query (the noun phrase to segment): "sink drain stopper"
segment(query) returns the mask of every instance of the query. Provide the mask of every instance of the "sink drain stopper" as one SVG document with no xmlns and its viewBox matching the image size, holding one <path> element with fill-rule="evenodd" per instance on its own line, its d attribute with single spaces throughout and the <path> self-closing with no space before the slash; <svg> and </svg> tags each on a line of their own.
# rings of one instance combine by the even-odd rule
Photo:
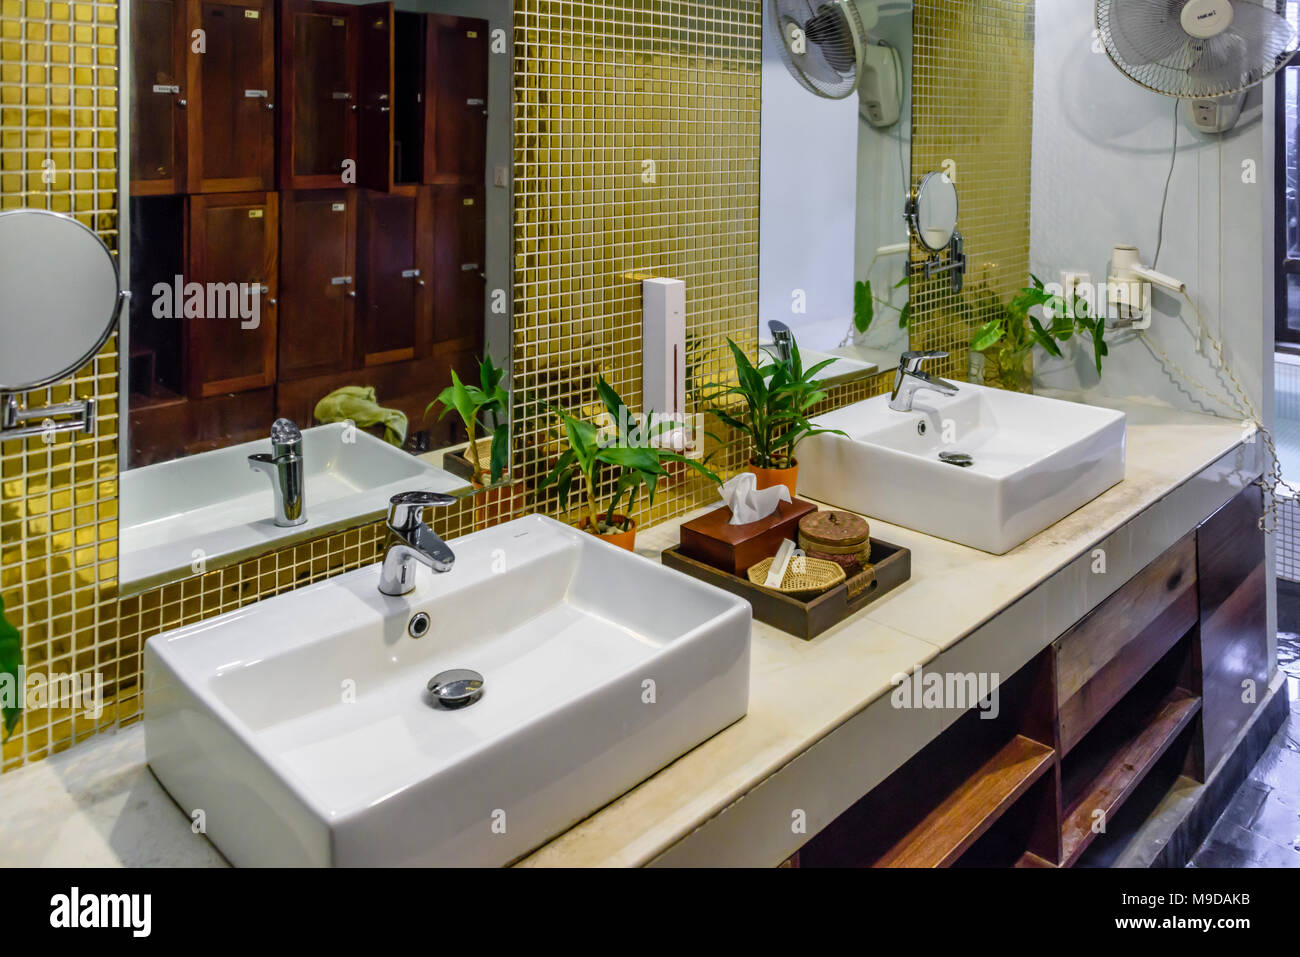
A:
<svg viewBox="0 0 1300 957">
<path fill-rule="evenodd" d="M 446 708 L 459 708 L 477 701 L 482 694 L 484 683 L 483 676 L 478 672 L 468 669 L 453 669 L 439 673 L 429 680 L 426 689 Z"/>
</svg>

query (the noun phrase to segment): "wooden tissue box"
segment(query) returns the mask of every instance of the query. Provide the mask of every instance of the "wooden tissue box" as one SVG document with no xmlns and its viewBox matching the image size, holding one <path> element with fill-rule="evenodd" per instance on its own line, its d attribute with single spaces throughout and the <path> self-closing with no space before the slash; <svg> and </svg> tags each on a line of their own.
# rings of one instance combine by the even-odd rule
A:
<svg viewBox="0 0 1300 957">
<path fill-rule="evenodd" d="M 789 503 L 780 502 L 776 512 L 761 520 L 743 525 L 730 525 L 731 511 L 725 505 L 680 526 L 680 551 L 685 555 L 732 574 L 742 576 L 749 567 L 765 558 L 775 555 L 783 539 L 798 540 L 798 521 L 806 514 L 817 511 L 817 505 L 797 499 Z"/>
</svg>

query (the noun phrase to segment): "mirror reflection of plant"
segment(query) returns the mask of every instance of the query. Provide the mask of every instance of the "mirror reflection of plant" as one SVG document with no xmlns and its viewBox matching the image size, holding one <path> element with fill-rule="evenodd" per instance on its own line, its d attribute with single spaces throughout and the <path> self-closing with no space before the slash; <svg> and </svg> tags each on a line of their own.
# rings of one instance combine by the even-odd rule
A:
<svg viewBox="0 0 1300 957">
<path fill-rule="evenodd" d="M 509 396 L 500 384 L 505 370 L 495 366 L 490 356 L 486 356 L 479 364 L 480 382 L 477 386 L 463 384 L 455 369 L 451 370 L 452 384 L 444 389 L 425 409 L 426 417 L 436 404 L 443 407 L 438 418 L 440 422 L 450 411 L 455 411 L 464 425 L 468 437 L 467 456 L 473 467 L 473 480 L 481 486 L 487 486 L 502 479 L 508 470 L 509 438 Z M 478 449 L 477 427 L 481 424 L 492 440 L 488 464 L 484 466 Z"/>
<path fill-rule="evenodd" d="M 750 463 L 760 468 L 784 469 L 791 466 L 798 443 L 811 436 L 826 433 L 845 434 L 840 431 L 814 427 L 807 418 L 808 411 L 827 396 L 816 381 L 816 374 L 837 360 L 830 358 L 804 369 L 797 343 L 792 336 L 789 362 L 776 359 L 757 367 L 731 339 L 727 340 L 735 362 L 737 385 L 716 385 L 708 396 L 712 402 L 734 396 L 742 401 L 745 411 L 738 415 L 731 412 L 729 407 L 710 407 L 707 412 L 739 434 L 737 441 L 747 441 L 751 450 Z"/>
<path fill-rule="evenodd" d="M 5 617 L 3 598 L 0 596 L 0 722 L 4 728 L 0 740 L 7 740 L 12 733 L 21 715 L 24 690 L 18 681 L 22 662 L 21 641 L 18 631 Z"/>
<path fill-rule="evenodd" d="M 1049 292 L 1039 278 L 1031 274 L 1031 282 L 1006 304 L 984 283 L 976 291 L 976 329 L 971 345 L 973 351 L 987 352 L 997 346 L 1021 356 L 1037 344 L 1054 357 L 1062 357 L 1060 345 L 1077 336 L 1090 341 L 1097 374 L 1102 374 L 1103 358 L 1109 354 L 1105 339 L 1105 315 L 1093 317 L 1088 302 L 1071 291 L 1068 298 Z M 1034 308 L 1042 308 L 1043 320 L 1030 314 Z"/>
<path fill-rule="evenodd" d="M 854 298 L 854 326 L 859 334 L 866 334 L 876 316 L 878 306 L 898 313 L 898 328 L 907 330 L 911 316 L 911 303 L 910 298 L 901 308 L 896 306 L 888 299 L 874 295 L 868 270 L 868 278 L 855 283 Z M 891 287 L 895 290 L 910 285 L 910 277 L 906 275 Z"/>
<path fill-rule="evenodd" d="M 554 467 L 541 481 L 539 489 L 556 487 L 562 508 L 567 511 L 575 483 L 581 482 L 580 493 L 589 529 L 596 534 L 628 530 L 641 490 L 647 490 L 648 503 L 652 508 L 659 478 L 669 473 L 662 467 L 665 462 L 682 462 L 717 484 L 721 479 L 702 464 L 681 454 L 654 444 L 658 436 L 679 426 L 672 421 L 654 422 L 654 412 L 640 422 L 602 375 L 598 380 L 597 388 L 602 404 L 615 425 L 613 429 L 602 429 L 551 402 L 542 402 L 563 428 L 567 446 Z M 601 487 L 606 468 L 617 470 L 613 493 L 606 507 L 602 508 L 597 497 L 597 489 Z M 621 524 L 617 523 L 619 505 L 626 496 L 627 503 Z"/>
</svg>

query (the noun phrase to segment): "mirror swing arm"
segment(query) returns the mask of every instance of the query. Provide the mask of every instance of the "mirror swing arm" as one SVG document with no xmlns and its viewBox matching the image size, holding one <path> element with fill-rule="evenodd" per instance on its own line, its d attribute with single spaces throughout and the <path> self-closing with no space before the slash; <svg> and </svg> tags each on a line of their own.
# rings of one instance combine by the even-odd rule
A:
<svg viewBox="0 0 1300 957">
<path fill-rule="evenodd" d="M 73 401 L 29 410 L 22 405 L 16 395 L 9 393 L 0 393 L 3 403 L 0 413 L 0 440 L 18 439 L 40 435 L 51 435 L 68 432 L 94 433 L 96 421 L 96 400 L 92 398 Z M 39 420 L 37 425 L 25 424 Z"/>
</svg>

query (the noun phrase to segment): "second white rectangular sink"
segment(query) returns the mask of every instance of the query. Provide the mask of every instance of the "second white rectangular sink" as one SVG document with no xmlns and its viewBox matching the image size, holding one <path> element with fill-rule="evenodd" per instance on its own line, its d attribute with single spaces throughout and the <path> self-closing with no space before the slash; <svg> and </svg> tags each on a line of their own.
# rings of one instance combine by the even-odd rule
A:
<svg viewBox="0 0 1300 957">
<path fill-rule="evenodd" d="M 847 437 L 826 434 L 807 439 L 798 447 L 800 495 L 996 554 L 1003 554 L 1073 512 L 1124 478 L 1126 425 L 1124 412 L 962 383 L 956 396 L 944 397 L 932 392 L 918 392 L 912 412 L 891 411 L 887 394 L 815 418 L 816 426 L 844 431 Z"/>
<path fill-rule="evenodd" d="M 745 714 L 748 701 L 751 609 L 747 602 L 552 520 L 533 516 L 454 540 L 455 565 L 443 575 L 419 567 L 415 591 L 398 598 L 378 593 L 379 566 L 364 568 L 147 641 L 144 664 L 145 732 L 149 765 L 187 814 L 202 810 L 207 835 L 237 865 L 501 865 L 516 859 L 609 802 Z M 453 710 L 431 700 L 425 684 L 450 669 L 472 669 L 484 677 L 481 699 Z"/>
</svg>

